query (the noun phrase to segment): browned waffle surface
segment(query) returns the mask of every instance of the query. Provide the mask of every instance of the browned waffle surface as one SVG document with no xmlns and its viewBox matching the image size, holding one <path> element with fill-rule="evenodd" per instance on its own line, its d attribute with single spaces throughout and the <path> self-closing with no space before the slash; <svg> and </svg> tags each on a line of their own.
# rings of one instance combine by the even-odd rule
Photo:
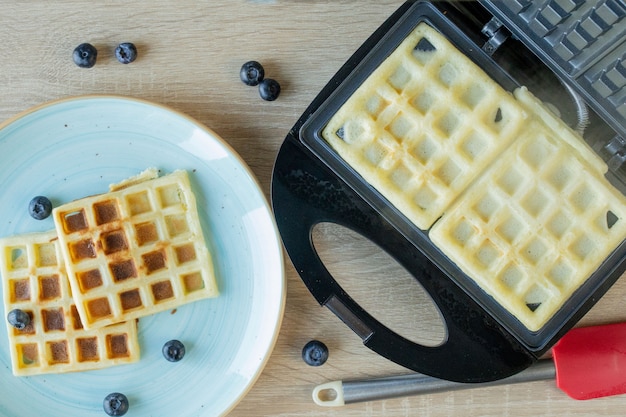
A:
<svg viewBox="0 0 626 417">
<path fill-rule="evenodd" d="M 2 281 L 5 313 L 18 308 L 30 315 L 31 323 L 20 331 L 7 323 L 13 373 L 18 376 L 91 370 L 138 361 L 140 354 L 137 338 L 137 326 L 135 322 L 125 322 L 87 331 L 83 326 L 75 306 L 55 232 L 49 232 L 29 234 L 0 239 Z"/>
<path fill-rule="evenodd" d="M 111 192 L 84 198 L 55 208 L 53 214 L 63 256 L 78 312 L 86 328 L 92 328 L 140 317 L 176 307 L 186 303 L 218 295 L 212 262 L 200 223 L 195 200 L 186 171 L 176 171 L 168 175 L 142 181 L 131 181 L 128 186 L 111 188 Z"/>
</svg>

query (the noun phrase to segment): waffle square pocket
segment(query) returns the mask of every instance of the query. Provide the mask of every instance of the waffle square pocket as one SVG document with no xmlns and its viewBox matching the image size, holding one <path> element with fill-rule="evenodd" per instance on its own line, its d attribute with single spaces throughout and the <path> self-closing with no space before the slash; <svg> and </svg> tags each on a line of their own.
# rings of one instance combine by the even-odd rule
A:
<svg viewBox="0 0 626 417">
<path fill-rule="evenodd" d="M 55 230 L 47 232 L 27 234 L 0 239 L 1 267 L 5 312 L 17 309 L 27 312 L 31 322 L 23 329 L 19 330 L 7 323 L 7 329 L 13 374 L 19 376 L 101 369 L 115 365 L 136 362 L 140 355 L 137 334 L 137 324 L 133 321 L 119 323 L 91 330 L 85 329 L 79 316 L 72 295 Z"/>
<path fill-rule="evenodd" d="M 218 295 L 211 257 L 205 242 L 197 211 L 196 202 L 186 171 L 177 171 L 161 177 L 145 179 L 144 174 L 119 184 L 107 193 L 84 198 L 56 207 L 52 212 L 77 310 L 86 328 L 94 328 L 147 315 L 174 308 L 186 303 Z"/>
</svg>

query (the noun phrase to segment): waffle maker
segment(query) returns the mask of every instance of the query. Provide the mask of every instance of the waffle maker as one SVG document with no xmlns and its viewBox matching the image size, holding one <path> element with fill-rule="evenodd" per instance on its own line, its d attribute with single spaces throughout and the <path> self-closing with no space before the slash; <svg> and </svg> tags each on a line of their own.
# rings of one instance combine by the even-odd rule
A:
<svg viewBox="0 0 626 417">
<path fill-rule="evenodd" d="M 510 376 L 532 365 L 595 304 L 626 269 L 626 243 L 622 242 L 574 293 L 546 324 L 537 330 L 529 330 L 467 278 L 431 241 L 427 231 L 420 230 L 344 163 L 320 140 L 319 132 L 335 111 L 420 22 L 426 22 L 444 36 L 508 92 L 525 85 L 541 99 L 555 104 L 562 120 L 583 135 L 588 144 L 608 165 L 607 179 L 624 194 L 626 187 L 626 2 L 615 0 L 588 2 L 577 0 L 531 0 L 493 1 L 484 0 L 477 2 L 439 2 L 409 1 L 401 5 L 357 50 L 326 85 L 289 132 L 277 156 L 273 172 L 271 198 L 278 227 L 288 254 L 300 276 L 320 305 L 327 307 L 361 338 L 366 346 L 381 355 L 409 369 L 439 378 L 460 382 L 486 382 Z M 354 230 L 378 245 L 407 269 L 428 293 L 438 307 L 447 327 L 447 339 L 439 346 L 423 346 L 408 340 L 390 330 L 361 307 L 342 289 L 322 263 L 313 246 L 311 234 L 314 225 L 324 222 L 336 223 Z"/>
</svg>

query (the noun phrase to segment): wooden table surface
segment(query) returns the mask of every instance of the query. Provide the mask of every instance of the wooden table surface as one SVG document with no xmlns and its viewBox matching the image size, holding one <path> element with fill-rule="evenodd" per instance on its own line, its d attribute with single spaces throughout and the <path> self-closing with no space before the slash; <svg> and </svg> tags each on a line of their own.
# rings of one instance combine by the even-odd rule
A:
<svg viewBox="0 0 626 417">
<path fill-rule="evenodd" d="M 92 93 L 118 94 L 151 100 L 186 113 L 215 130 L 244 158 L 259 180 L 268 198 L 274 157 L 289 129 L 322 87 L 352 53 L 400 4 L 401 0 L 339 1 L 257 0 L 203 1 L 188 0 L 116 1 L 97 2 L 79 1 L 53 2 L 36 0 L 3 2 L 0 20 L 0 120 L 5 120 L 30 107 L 50 100 Z M 356 404 L 340 408 L 321 408 L 310 400 L 313 386 L 330 380 L 372 377 L 406 373 L 404 369 L 380 357 L 362 345 L 361 340 L 325 308 L 320 307 L 306 289 L 286 256 L 287 304 L 281 331 L 271 358 L 257 382 L 230 415 L 235 416 L 495 416 L 530 415 L 557 416 L 624 415 L 626 395 L 582 402 L 569 399 L 550 381 L 469 390 Z M 317 228 L 314 239 L 325 263 L 354 298 L 397 332 L 424 343 L 435 343 L 443 338 L 444 328 L 431 302 L 412 282 L 412 278 L 388 257 L 362 238 L 335 227 Z M 282 94 L 276 102 L 263 102 L 255 90 L 239 82 L 239 67 L 251 58 L 264 63 L 266 74 L 282 83 Z M 626 320 L 626 311 L 623 307 L 626 280 L 622 278 L 580 322 L 587 325 Z M 303 345 L 314 337 L 325 342 L 331 351 L 328 362 L 319 368 L 308 367 L 299 356 Z M 71 61 L 72 49 L 81 42 L 92 42 L 99 50 L 98 62 L 93 69 L 80 69 Z M 116 44 L 132 40 L 139 48 L 139 60 L 129 65 L 118 64 L 113 53 Z M 373 286 L 363 289 L 364 276 Z M 407 322 L 399 317 L 415 317 Z"/>
</svg>

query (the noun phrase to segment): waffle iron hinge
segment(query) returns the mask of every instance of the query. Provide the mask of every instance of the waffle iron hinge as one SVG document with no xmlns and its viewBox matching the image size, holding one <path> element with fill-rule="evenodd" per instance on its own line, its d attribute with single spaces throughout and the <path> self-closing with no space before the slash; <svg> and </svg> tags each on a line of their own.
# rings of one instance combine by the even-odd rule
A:
<svg viewBox="0 0 626 417">
<path fill-rule="evenodd" d="M 482 47 L 483 50 L 490 55 L 491 55 L 511 36 L 511 32 L 504 26 L 500 20 L 493 16 L 490 21 L 486 24 L 484 26 L 481 31 L 488 39 Z"/>
<path fill-rule="evenodd" d="M 609 141 L 598 141 L 592 145 L 592 149 L 604 160 L 607 166 L 608 170 L 605 174 L 605 176 L 613 186 L 617 188 L 622 194 L 626 195 L 626 139 L 619 135 L 614 135 Z"/>
</svg>

